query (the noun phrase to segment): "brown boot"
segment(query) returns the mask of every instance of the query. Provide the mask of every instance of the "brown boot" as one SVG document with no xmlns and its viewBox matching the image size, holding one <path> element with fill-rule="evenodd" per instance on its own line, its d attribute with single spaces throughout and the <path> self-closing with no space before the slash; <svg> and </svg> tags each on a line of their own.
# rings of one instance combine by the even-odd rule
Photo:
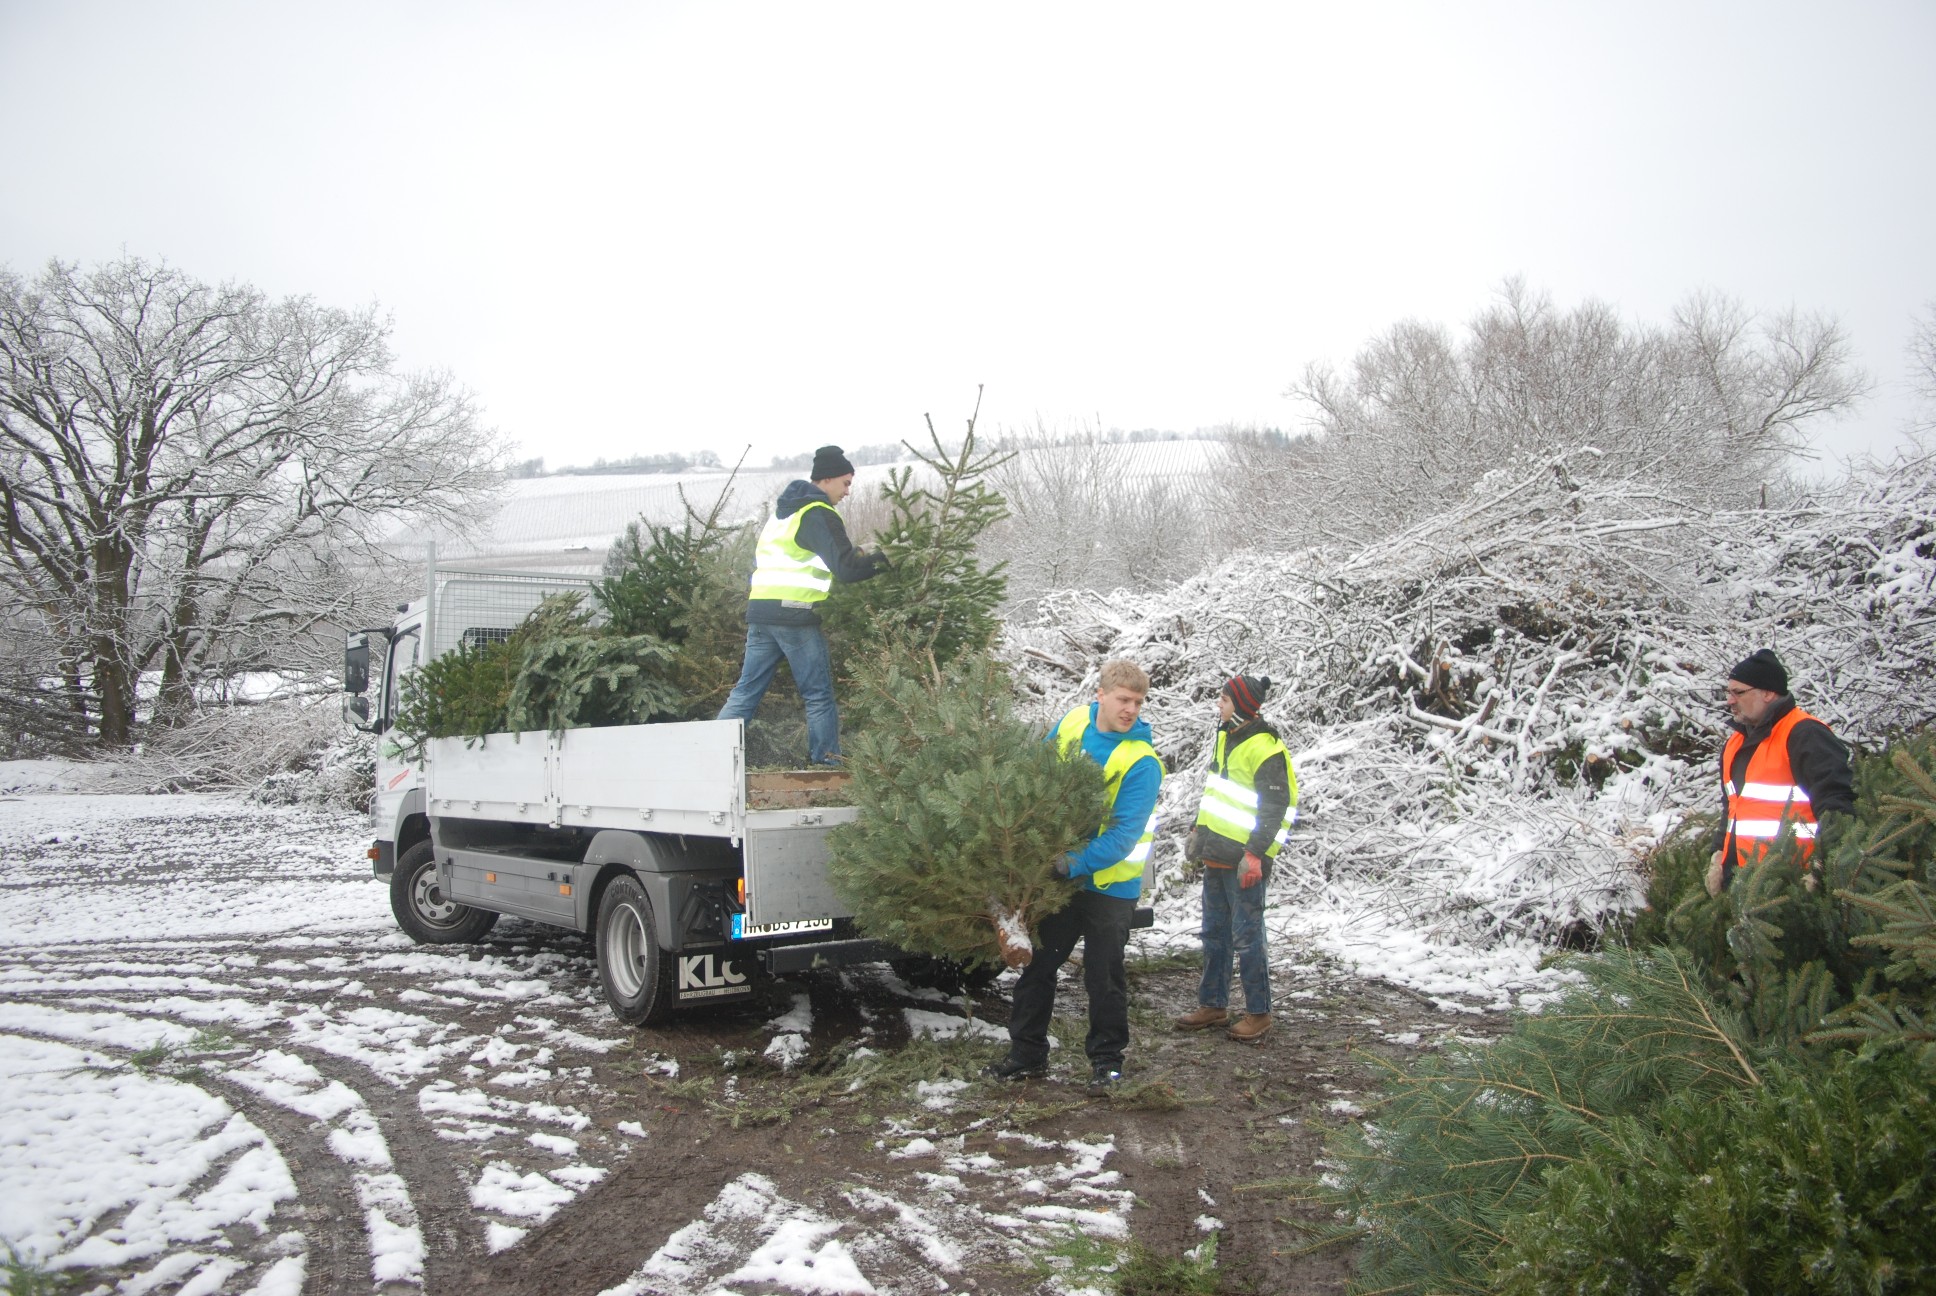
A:
<svg viewBox="0 0 1936 1296">
<path fill-rule="evenodd" d="M 1245 1013 L 1226 1031 L 1228 1038 L 1246 1043 L 1254 1043 L 1261 1039 L 1271 1028 L 1271 1018 L 1268 1013 L 1260 1014 Z"/>
<path fill-rule="evenodd" d="M 1174 1029 L 1181 1031 L 1192 1031 L 1214 1026 L 1226 1026 L 1230 1020 L 1227 1008 L 1201 1006 L 1193 1011 L 1174 1020 Z"/>
</svg>

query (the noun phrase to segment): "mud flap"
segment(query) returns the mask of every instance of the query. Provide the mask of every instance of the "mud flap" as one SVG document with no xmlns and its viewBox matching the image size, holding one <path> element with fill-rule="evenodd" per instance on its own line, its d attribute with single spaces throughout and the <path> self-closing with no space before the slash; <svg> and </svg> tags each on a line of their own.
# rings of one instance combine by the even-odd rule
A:
<svg viewBox="0 0 1936 1296">
<path fill-rule="evenodd" d="M 750 952 L 728 952 L 722 949 L 696 951 L 684 950 L 674 956 L 675 983 L 674 990 L 676 1001 L 682 1004 L 749 996 L 754 992 L 755 962 Z"/>
</svg>

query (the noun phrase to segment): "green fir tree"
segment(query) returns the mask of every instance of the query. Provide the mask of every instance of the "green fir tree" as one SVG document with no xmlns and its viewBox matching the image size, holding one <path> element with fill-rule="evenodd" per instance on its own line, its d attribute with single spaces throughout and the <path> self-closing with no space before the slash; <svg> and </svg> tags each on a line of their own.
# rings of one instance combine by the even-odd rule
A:
<svg viewBox="0 0 1936 1296">
<path fill-rule="evenodd" d="M 1936 1291 L 1936 1231 L 1928 1227 L 1936 1197 L 1936 1107 L 1927 1074 L 1902 1052 L 1874 1055 L 1837 1052 L 1815 1061 L 1791 1057 L 1766 1064 L 1763 1083 L 1727 1093 L 1677 1093 L 1644 1118 L 1620 1116 L 1603 1123 L 1575 1157 L 1550 1172 L 1530 1209 L 1505 1220 L 1490 1269 L 1489 1289 L 1512 1296 L 1623 1296 L 1631 1292 L 1792 1294 Z"/>
<path fill-rule="evenodd" d="M 945 667 L 958 658 L 988 651 L 1000 630 L 999 610 L 1007 589 L 1003 563 L 984 567 L 977 553 L 982 533 L 1008 515 L 1005 501 L 987 482 L 988 475 L 1011 456 L 981 452 L 975 434 L 980 394 L 960 444 L 950 450 L 928 420 L 929 449 L 906 445 L 925 471 L 909 467 L 892 469 L 881 491 L 890 513 L 870 541 L 887 560 L 888 568 L 869 581 L 836 588 L 827 603 L 825 622 L 837 662 L 851 684 L 855 666 L 889 651 Z"/>
<path fill-rule="evenodd" d="M 1827 818 L 1806 870 L 1791 839 L 1710 898 L 1702 885 L 1714 825 L 1697 825 L 1655 853 L 1647 908 L 1632 926 L 1630 946 L 1570 962 L 1586 982 L 1491 1046 L 1455 1050 L 1393 1073 L 1371 1123 L 1336 1137 L 1332 1152 L 1346 1166 L 1340 1187 L 1319 1193 L 1358 1222 L 1365 1239 L 1355 1289 L 1396 1292 L 1914 1292 L 1936 1285 L 1936 1136 L 1931 1097 L 1936 1061 L 1936 900 L 1929 869 L 1936 838 L 1936 740 L 1926 733 L 1856 762 L 1856 812 Z"/>
<path fill-rule="evenodd" d="M 677 649 L 665 674 L 681 693 L 680 719 L 709 719 L 717 712 L 738 676 L 745 642 L 744 610 L 756 528 L 748 525 L 726 525 L 720 520 L 730 497 L 731 481 L 703 516 L 681 496 L 685 517 L 678 526 L 652 524 L 642 518 L 630 524 L 607 553 L 603 576 L 593 590 L 614 634 L 649 634 Z"/>
<path fill-rule="evenodd" d="M 1055 747 L 1014 717 L 1006 673 L 985 654 L 974 654 L 947 667 L 908 669 L 901 658 L 876 659 L 862 677 L 876 722 L 846 744 L 858 820 L 831 833 L 830 877 L 864 932 L 914 953 L 971 962 L 1020 961 L 1042 918 L 1064 906 L 1076 888 L 1051 872 L 1055 858 L 1089 841 L 1106 814 L 1101 770 L 1090 759 L 1063 759 Z"/>
<path fill-rule="evenodd" d="M 1333 1135 L 1326 1152 L 1342 1166 L 1339 1184 L 1317 1192 L 1347 1218 L 1362 1241 L 1354 1291 L 1400 1293 L 1489 1292 L 1509 1221 L 1539 1206 L 1549 1173 L 1577 1161 L 1623 1118 L 1645 1121 L 1677 1094 L 1717 1100 L 1758 1086 L 1762 1079 L 1738 1018 L 1707 992 L 1693 963 L 1677 952 L 1616 953 L 1570 961 L 1583 978 L 1555 1005 L 1517 1020 L 1511 1033 L 1489 1044 L 1456 1045 L 1407 1069 L 1388 1064 L 1384 1098 L 1363 1124 Z"/>
<path fill-rule="evenodd" d="M 508 640 L 460 645 L 402 678 L 398 711 L 391 734 L 404 760 L 422 760 L 424 742 L 431 738 L 460 737 L 474 739 L 505 730 L 508 699 L 516 677 L 519 649 Z"/>
<path fill-rule="evenodd" d="M 396 729 L 399 745 L 409 759 L 419 758 L 426 739 L 450 737 L 479 738 L 491 733 L 640 723 L 679 716 L 680 693 L 669 678 L 677 653 L 654 634 L 617 635 L 600 625 L 577 592 L 546 597 L 502 642 L 461 647 L 436 659 L 405 680 Z"/>
</svg>

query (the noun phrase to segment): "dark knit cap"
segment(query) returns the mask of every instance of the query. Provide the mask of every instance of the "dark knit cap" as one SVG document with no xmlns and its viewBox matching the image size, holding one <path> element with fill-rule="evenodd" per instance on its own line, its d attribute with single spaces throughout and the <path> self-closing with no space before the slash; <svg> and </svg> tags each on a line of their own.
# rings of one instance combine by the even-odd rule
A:
<svg viewBox="0 0 1936 1296">
<path fill-rule="evenodd" d="M 1771 649 L 1763 648 L 1754 652 L 1733 668 L 1728 678 L 1747 686 L 1780 694 L 1788 694 L 1788 672 L 1783 664 Z"/>
<path fill-rule="evenodd" d="M 1272 681 L 1267 677 L 1256 677 L 1239 675 L 1227 680 L 1222 692 L 1231 699 L 1236 718 L 1247 721 L 1257 715 L 1269 691 Z"/>
<path fill-rule="evenodd" d="M 810 480 L 819 481 L 832 479 L 854 473 L 855 469 L 839 446 L 829 445 L 816 450 L 810 472 Z"/>
</svg>

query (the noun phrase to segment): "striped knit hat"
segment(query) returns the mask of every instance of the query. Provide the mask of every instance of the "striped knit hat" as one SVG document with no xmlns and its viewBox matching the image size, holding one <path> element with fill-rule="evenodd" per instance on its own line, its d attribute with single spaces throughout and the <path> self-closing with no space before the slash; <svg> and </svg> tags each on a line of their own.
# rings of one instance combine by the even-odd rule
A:
<svg viewBox="0 0 1936 1296">
<path fill-rule="evenodd" d="M 1272 681 L 1267 677 L 1237 675 L 1227 681 L 1222 692 L 1230 698 L 1237 719 L 1247 721 L 1256 717 L 1269 691 Z"/>
</svg>

